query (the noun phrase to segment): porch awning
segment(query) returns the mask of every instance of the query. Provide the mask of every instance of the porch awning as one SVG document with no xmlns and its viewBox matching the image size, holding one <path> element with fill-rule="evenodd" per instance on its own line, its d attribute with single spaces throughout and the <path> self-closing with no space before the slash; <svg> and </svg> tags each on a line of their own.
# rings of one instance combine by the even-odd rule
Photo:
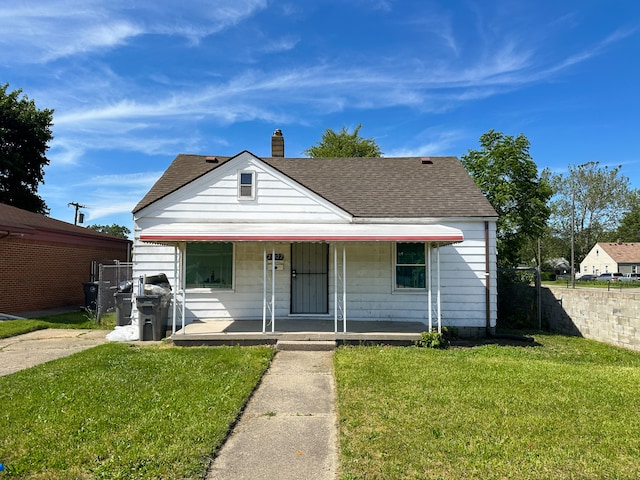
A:
<svg viewBox="0 0 640 480">
<path fill-rule="evenodd" d="M 142 242 L 165 243 L 200 241 L 240 241 L 269 242 L 277 241 L 294 242 L 322 242 L 337 241 L 341 242 L 364 241 L 404 241 L 409 242 L 420 241 L 447 244 L 462 242 L 464 238 L 462 231 L 456 228 L 437 224 L 319 224 L 255 223 L 226 223 L 222 224 L 206 223 L 182 223 L 152 227 L 144 230 L 140 237 Z"/>
</svg>

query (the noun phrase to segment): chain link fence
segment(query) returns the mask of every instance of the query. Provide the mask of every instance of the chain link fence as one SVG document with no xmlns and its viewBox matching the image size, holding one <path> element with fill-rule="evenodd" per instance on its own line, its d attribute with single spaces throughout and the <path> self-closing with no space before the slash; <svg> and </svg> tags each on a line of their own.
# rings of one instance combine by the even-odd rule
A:
<svg viewBox="0 0 640 480">
<path fill-rule="evenodd" d="M 541 329 L 541 291 L 540 276 L 538 270 L 534 268 L 516 268 L 514 269 L 498 269 L 498 279 L 497 283 L 498 297 L 498 308 L 497 327 L 503 329 Z"/>
<path fill-rule="evenodd" d="M 114 295 L 119 292 L 119 288 L 123 288 L 125 282 L 132 282 L 133 263 L 129 262 L 122 262 L 116 261 L 111 265 L 99 264 L 98 288 L 96 304 L 96 319 L 99 322 L 104 314 L 115 310 L 115 299 Z"/>
</svg>

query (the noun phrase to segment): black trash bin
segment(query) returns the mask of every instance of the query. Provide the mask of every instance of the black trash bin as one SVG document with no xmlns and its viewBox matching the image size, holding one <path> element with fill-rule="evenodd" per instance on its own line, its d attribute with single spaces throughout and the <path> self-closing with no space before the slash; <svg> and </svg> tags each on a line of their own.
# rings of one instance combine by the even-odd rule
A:
<svg viewBox="0 0 640 480">
<path fill-rule="evenodd" d="M 115 301 L 116 321 L 116 326 L 123 326 L 131 324 L 132 301 L 132 293 L 115 293 L 114 296 Z"/>
<path fill-rule="evenodd" d="M 90 310 L 95 311 L 97 307 L 97 302 L 98 290 L 99 282 L 83 282 L 85 301 L 84 308 Z"/>
<path fill-rule="evenodd" d="M 139 337 L 141 341 L 147 341 L 152 340 L 159 341 L 166 337 L 166 326 L 168 319 L 168 311 L 169 303 L 166 296 L 156 295 L 142 295 L 136 297 L 136 302 L 138 313 Z"/>
</svg>

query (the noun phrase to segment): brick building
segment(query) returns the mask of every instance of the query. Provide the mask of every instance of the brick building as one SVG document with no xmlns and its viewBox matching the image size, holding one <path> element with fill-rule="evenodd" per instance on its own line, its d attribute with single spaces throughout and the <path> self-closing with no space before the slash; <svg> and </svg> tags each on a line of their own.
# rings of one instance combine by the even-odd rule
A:
<svg viewBox="0 0 640 480">
<path fill-rule="evenodd" d="M 81 306 L 85 303 L 83 282 L 91 281 L 92 264 L 111 263 L 115 260 L 130 261 L 131 241 L 81 227 L 0 203 L 0 312 L 10 314 L 27 311 L 72 306 Z"/>
</svg>

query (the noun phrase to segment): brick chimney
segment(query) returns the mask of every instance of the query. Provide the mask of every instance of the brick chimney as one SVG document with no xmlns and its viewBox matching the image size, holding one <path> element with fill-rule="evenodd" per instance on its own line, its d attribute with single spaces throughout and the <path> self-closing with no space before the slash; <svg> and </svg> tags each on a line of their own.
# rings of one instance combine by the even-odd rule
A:
<svg viewBox="0 0 640 480">
<path fill-rule="evenodd" d="M 271 144 L 272 148 L 272 157 L 284 157 L 284 138 L 281 130 L 278 129 L 274 131 Z"/>
</svg>

